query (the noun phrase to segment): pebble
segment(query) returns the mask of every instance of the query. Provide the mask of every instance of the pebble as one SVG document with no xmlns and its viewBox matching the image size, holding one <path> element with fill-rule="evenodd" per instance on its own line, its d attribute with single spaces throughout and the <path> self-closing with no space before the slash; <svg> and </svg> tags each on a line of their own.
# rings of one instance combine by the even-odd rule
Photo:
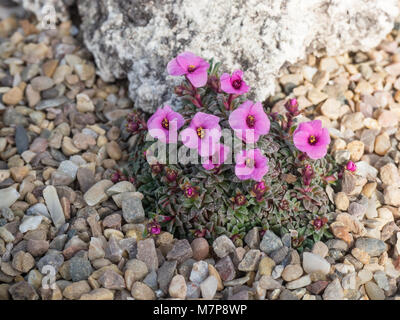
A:
<svg viewBox="0 0 400 320">
<path fill-rule="evenodd" d="M 71 284 L 66 287 L 63 291 L 63 296 L 68 299 L 71 300 L 79 300 L 84 294 L 88 294 L 91 290 L 91 289 L 87 281 L 83 280 Z"/>
<path fill-rule="evenodd" d="M 392 163 L 388 163 L 380 168 L 379 173 L 383 184 L 389 186 L 399 186 L 400 184 L 400 175 L 398 170 L 396 166 Z"/>
<path fill-rule="evenodd" d="M 334 280 L 326 287 L 322 296 L 324 300 L 343 300 L 344 296 L 343 288 L 342 287 L 340 282 L 338 278 L 337 278 Z"/>
<path fill-rule="evenodd" d="M 230 281 L 234 279 L 236 275 L 235 267 L 230 257 L 226 256 L 218 261 L 215 265 L 215 267 L 217 270 L 220 276 L 223 281 Z"/>
<path fill-rule="evenodd" d="M 384 200 L 385 204 L 394 206 L 396 207 L 400 206 L 400 188 L 396 186 L 389 186 L 384 189 Z"/>
<path fill-rule="evenodd" d="M 235 251 L 235 246 L 232 241 L 232 240 L 227 237 L 226 235 L 222 235 L 215 239 L 213 243 L 213 249 L 215 253 L 219 258 L 223 258 L 229 254 Z"/>
<path fill-rule="evenodd" d="M 286 266 L 281 275 L 284 280 L 288 282 L 296 280 L 302 276 L 303 272 L 303 270 L 301 266 L 297 264 L 293 265 L 290 265 Z"/>
<path fill-rule="evenodd" d="M 137 258 L 145 263 L 150 271 L 154 271 L 158 269 L 158 259 L 155 247 L 155 244 L 153 239 L 144 239 L 146 240 L 142 240 L 138 241 L 137 250 Z"/>
<path fill-rule="evenodd" d="M 283 247 L 283 244 L 280 238 L 274 234 L 271 230 L 267 230 L 264 235 L 262 240 L 260 244 L 260 250 L 264 252 L 268 255 L 272 253 L 274 251 Z"/>
<path fill-rule="evenodd" d="M 350 153 L 350 159 L 351 161 L 355 162 L 359 161 L 362 157 L 364 153 L 364 143 L 361 141 L 356 140 L 351 142 L 347 145 L 347 149 Z"/>
<path fill-rule="evenodd" d="M 194 263 L 191 271 L 189 280 L 194 283 L 198 285 L 199 285 L 208 277 L 209 273 L 208 263 L 204 261 L 197 261 L 199 262 Z"/>
<path fill-rule="evenodd" d="M 198 261 L 201 260 L 203 260 L 207 258 L 209 254 L 209 246 L 208 241 L 204 238 L 197 238 L 193 240 L 191 244 L 193 254 L 193 258 Z"/>
<path fill-rule="evenodd" d="M 83 280 L 87 280 L 88 278 L 91 274 L 93 270 L 91 264 L 88 259 L 77 257 L 73 257 L 75 258 L 70 259 L 69 270 L 71 277 L 72 281 L 76 282 L 79 281 Z"/>
<path fill-rule="evenodd" d="M 244 239 L 245 243 L 252 249 L 257 249 L 259 248 L 260 240 L 259 229 L 256 227 L 254 227 L 247 233 Z"/>
<path fill-rule="evenodd" d="M 105 191 L 114 184 L 109 180 L 101 180 L 92 186 L 84 195 L 84 199 L 87 204 L 87 205 L 91 206 L 95 206 L 95 205 L 104 201 L 108 199 L 108 197 Z"/>
<path fill-rule="evenodd" d="M 9 188 L 0 189 L 0 208 L 7 207 L 9 207 L 14 204 L 16 200 L 20 197 L 20 195 L 15 188 L 11 187 L 7 187 Z"/>
<path fill-rule="evenodd" d="M 323 274 L 328 274 L 330 271 L 330 264 L 322 257 L 313 253 L 305 252 L 303 254 L 303 268 L 305 272 L 309 274 L 317 272 Z"/>
<path fill-rule="evenodd" d="M 18 125 L 16 126 L 15 135 L 15 141 L 18 153 L 21 154 L 25 151 L 29 149 L 29 139 L 27 133 L 25 129 L 22 125 Z"/>
<path fill-rule="evenodd" d="M 258 271 L 260 274 L 261 275 L 271 276 L 273 268 L 275 267 L 275 261 L 268 257 L 265 257 L 261 259 L 261 260 L 258 267 Z"/>
<path fill-rule="evenodd" d="M 287 283 L 286 286 L 287 289 L 292 290 L 305 287 L 310 284 L 311 284 L 311 279 L 309 275 L 306 275 L 298 279 Z"/>
<path fill-rule="evenodd" d="M 208 278 L 203 281 L 200 285 L 200 287 L 201 293 L 203 298 L 209 300 L 213 299 L 216 293 L 217 289 L 218 283 L 217 279 L 213 276 L 209 276 Z"/>
<path fill-rule="evenodd" d="M 35 261 L 31 254 L 26 252 L 20 251 L 18 251 L 14 256 L 12 261 L 12 265 L 14 269 L 18 271 L 23 273 L 27 273 L 34 267 L 35 263 Z"/>
<path fill-rule="evenodd" d="M 177 240 L 174 244 L 172 248 L 168 253 L 166 258 L 168 259 L 166 260 L 177 260 L 178 263 L 181 263 L 186 260 L 192 257 L 193 256 L 193 252 L 191 247 L 190 244 L 187 239 L 183 239 L 181 240 Z"/>
<path fill-rule="evenodd" d="M 50 213 L 51 218 L 56 228 L 60 228 L 61 226 L 65 224 L 65 218 L 63 210 L 60 203 L 56 189 L 54 186 L 47 186 L 43 191 L 43 196 L 45 200 L 46 204 L 47 207 Z"/>
<path fill-rule="evenodd" d="M 49 248 L 49 242 L 45 240 L 41 240 L 29 239 L 27 243 L 27 250 L 32 256 L 36 257 L 41 256 L 47 252 Z"/>
<path fill-rule="evenodd" d="M 375 140 L 375 146 L 374 150 L 376 154 L 383 156 L 388 152 L 391 146 L 389 137 L 387 133 L 383 133 L 379 135 L 378 135 Z"/>
<path fill-rule="evenodd" d="M 278 289 L 281 288 L 281 284 L 277 281 L 268 276 L 262 276 L 259 281 L 259 284 L 263 289 L 268 290 Z"/>
<path fill-rule="evenodd" d="M 185 278 L 181 275 L 175 275 L 172 279 L 168 289 L 169 294 L 172 298 L 185 299 L 187 294 L 187 286 L 185 280 Z"/>
<path fill-rule="evenodd" d="M 106 144 L 106 149 L 108 156 L 112 159 L 116 160 L 116 161 L 120 160 L 122 156 L 122 152 L 120 146 L 114 141 L 112 141 Z"/>
<path fill-rule="evenodd" d="M 145 218 L 145 214 L 144 209 L 142 205 L 142 201 L 138 198 L 134 197 L 133 197 L 123 200 L 122 201 L 122 213 L 124 218 L 126 222 L 131 223 L 138 223 L 143 222 Z"/>
<path fill-rule="evenodd" d="M 110 269 L 108 270 L 107 270 L 102 274 L 98 280 L 98 281 L 104 288 L 112 290 L 121 290 L 125 288 L 125 281 L 123 277 L 116 272 Z"/>
<path fill-rule="evenodd" d="M 173 261 L 165 261 L 158 270 L 157 273 L 157 277 L 158 275 L 157 281 L 161 290 L 166 294 L 167 292 L 168 294 L 168 289 L 170 282 L 172 279 L 175 273 L 177 266 L 177 261 L 175 260 Z"/>
<path fill-rule="evenodd" d="M 29 82 L 34 90 L 39 92 L 42 91 L 49 89 L 54 86 L 54 81 L 50 78 L 46 76 L 39 76 L 34 78 Z"/>
<path fill-rule="evenodd" d="M 141 282 L 138 281 L 133 284 L 131 292 L 134 299 L 139 300 L 155 300 L 156 297 L 155 294 L 151 288 L 145 284 Z"/>
<path fill-rule="evenodd" d="M 326 245 L 326 244 L 320 241 L 318 241 L 313 245 L 312 252 L 314 254 L 316 254 L 324 258 L 328 255 L 329 249 Z"/>
<path fill-rule="evenodd" d="M 341 103 L 338 100 L 329 98 L 322 104 L 321 109 L 321 113 L 325 116 L 332 120 L 337 120 L 340 116 L 341 115 L 340 110 Z"/>
<path fill-rule="evenodd" d="M 9 231 L 4 227 L 0 227 L 0 238 L 2 238 L 6 243 L 13 242 L 14 242 L 15 238 L 11 232 Z"/>
<path fill-rule="evenodd" d="M 385 299 L 385 295 L 383 290 L 382 289 L 378 287 L 378 285 L 371 281 L 365 283 L 365 290 L 370 300 L 383 300 Z"/>
<path fill-rule="evenodd" d="M 28 231 L 37 229 L 41 223 L 43 219 L 43 216 L 37 215 L 39 216 L 25 216 L 22 222 L 19 227 L 19 231 L 22 233 L 26 233 Z"/>
<path fill-rule="evenodd" d="M 14 87 L 5 93 L 2 98 L 3 103 L 7 104 L 8 105 L 17 105 L 23 98 L 23 94 L 22 90 L 18 87 Z"/>
<path fill-rule="evenodd" d="M 372 257 L 378 256 L 380 255 L 387 250 L 386 245 L 382 240 L 370 238 L 358 238 L 355 243 L 355 247 L 364 251 L 367 253 Z"/>
<path fill-rule="evenodd" d="M 346 194 L 347 193 L 342 192 L 338 192 L 335 197 L 335 204 L 338 210 L 344 211 L 348 211 L 347 210 L 349 206 L 349 202 L 350 203 L 348 198 Z"/>
<path fill-rule="evenodd" d="M 106 191 L 107 195 L 112 196 L 112 195 L 127 192 L 134 192 L 136 191 L 134 185 L 131 183 L 127 181 L 122 181 L 117 183 L 111 187 Z"/>
<path fill-rule="evenodd" d="M 93 112 L 95 109 L 94 105 L 90 98 L 85 94 L 81 93 L 76 96 L 76 98 L 77 102 L 76 107 L 79 112 Z"/>
<path fill-rule="evenodd" d="M 260 250 L 252 249 L 245 254 L 245 255 L 243 259 L 238 266 L 238 270 L 247 272 L 251 271 L 255 271 L 258 266 L 259 260 L 261 256 L 261 254 Z"/>
<path fill-rule="evenodd" d="M 11 286 L 10 285 L 9 292 L 10 294 L 14 301 L 15 300 L 37 300 L 40 298 L 39 297 L 35 290 L 30 284 L 23 280 L 16 283 Z"/>
<path fill-rule="evenodd" d="M 73 161 L 69 160 L 66 160 L 61 162 L 58 168 L 59 171 L 64 173 L 70 177 L 74 180 L 75 180 L 77 173 L 79 167 Z"/>
<path fill-rule="evenodd" d="M 80 297 L 80 300 L 112 300 L 114 299 L 114 295 L 113 291 L 103 288 L 99 288 L 92 290 L 90 293 L 84 294 Z"/>
</svg>

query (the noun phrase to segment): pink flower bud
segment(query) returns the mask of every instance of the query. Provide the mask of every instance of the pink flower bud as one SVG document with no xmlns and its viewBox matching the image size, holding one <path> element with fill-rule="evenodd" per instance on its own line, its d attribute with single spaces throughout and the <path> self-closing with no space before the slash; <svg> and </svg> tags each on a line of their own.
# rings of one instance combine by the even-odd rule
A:
<svg viewBox="0 0 400 320">
<path fill-rule="evenodd" d="M 356 164 L 352 161 L 348 161 L 346 165 L 346 169 L 349 171 L 354 172 L 358 169 L 357 168 Z"/>
</svg>

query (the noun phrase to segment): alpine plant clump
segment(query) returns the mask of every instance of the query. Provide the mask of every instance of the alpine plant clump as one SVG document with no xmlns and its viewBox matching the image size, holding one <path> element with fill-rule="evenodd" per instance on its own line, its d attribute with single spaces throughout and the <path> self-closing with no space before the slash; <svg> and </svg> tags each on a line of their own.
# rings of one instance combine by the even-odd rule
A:
<svg viewBox="0 0 400 320">
<path fill-rule="evenodd" d="M 296 119 L 300 113 L 296 98 L 286 101 L 286 115 L 271 113 L 270 108 L 259 102 L 247 100 L 243 97 L 250 89 L 246 83 L 241 70 L 219 75 L 220 64 L 206 61 L 192 53 L 184 52 L 168 63 L 167 70 L 170 75 L 183 77 L 182 83 L 175 88 L 175 93 L 183 102 L 179 110 L 167 105 L 160 108 L 146 120 L 146 115 L 136 111 L 128 117 L 127 130 L 136 136 L 131 158 L 129 178 L 118 172 L 115 179 L 131 179 L 144 197 L 143 202 L 149 221 L 147 233 L 158 234 L 162 229 L 184 238 L 204 237 L 211 240 L 223 234 L 229 236 L 237 245 L 241 244 L 246 233 L 255 226 L 259 227 L 261 235 L 268 229 L 280 235 L 290 233 L 293 246 L 300 249 L 310 245 L 324 237 L 330 237 L 327 226 L 334 208 L 329 199 L 327 190 L 337 189 L 339 170 L 354 171 L 352 165 L 339 169 L 327 151 L 330 141 L 328 130 L 323 128 L 320 119 L 296 124 Z"/>
</svg>

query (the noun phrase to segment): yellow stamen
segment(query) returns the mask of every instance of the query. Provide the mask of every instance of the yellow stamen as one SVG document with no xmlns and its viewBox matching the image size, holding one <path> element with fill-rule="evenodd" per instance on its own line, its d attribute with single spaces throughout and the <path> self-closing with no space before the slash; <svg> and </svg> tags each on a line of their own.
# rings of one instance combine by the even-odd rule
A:
<svg viewBox="0 0 400 320">
<path fill-rule="evenodd" d="M 248 115 L 247 119 L 246 120 L 247 125 L 251 128 L 254 127 L 255 123 L 255 117 L 251 115 Z"/>
<path fill-rule="evenodd" d="M 205 134 L 205 132 L 203 128 L 202 127 L 198 127 L 196 131 L 197 131 L 197 133 L 198 137 L 203 138 L 204 138 Z"/>
<path fill-rule="evenodd" d="M 169 120 L 166 118 L 165 117 L 162 121 L 162 127 L 166 129 L 170 128 L 169 127 Z"/>
<path fill-rule="evenodd" d="M 247 158 L 245 161 L 247 167 L 249 168 L 253 168 L 254 166 L 254 160 L 250 158 Z"/>
<path fill-rule="evenodd" d="M 309 143 L 311 144 L 315 144 L 316 142 L 316 137 L 312 135 L 309 137 Z"/>
</svg>

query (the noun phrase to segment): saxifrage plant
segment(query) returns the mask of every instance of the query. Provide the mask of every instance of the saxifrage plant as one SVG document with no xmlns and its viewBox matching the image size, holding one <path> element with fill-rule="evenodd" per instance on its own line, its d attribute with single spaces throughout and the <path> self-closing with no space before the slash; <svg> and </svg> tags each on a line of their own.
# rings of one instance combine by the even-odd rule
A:
<svg viewBox="0 0 400 320">
<path fill-rule="evenodd" d="M 310 245 L 324 237 L 330 237 L 328 223 L 334 208 L 326 192 L 326 186 L 337 187 L 340 171 L 334 160 L 327 152 L 330 141 L 328 130 L 322 127 L 321 121 L 317 120 L 295 124 L 299 113 L 297 99 L 289 99 L 285 105 L 287 111 L 285 115 L 273 113 L 259 102 L 246 101 L 243 96 L 250 88 L 243 79 L 242 70 L 234 71 L 232 75 L 219 73 L 220 64 L 206 61 L 186 51 L 174 59 L 166 66 L 170 75 L 184 77 L 182 83 L 175 88 L 175 94 L 181 98 L 182 105 L 178 112 L 168 105 L 160 108 L 146 121 L 146 115 L 137 110 L 128 117 L 127 130 L 138 137 L 131 156 L 130 171 L 125 174 L 117 173 L 112 178 L 116 181 L 129 177 L 144 196 L 143 203 L 149 219 L 148 232 L 156 235 L 162 229 L 184 238 L 205 237 L 211 240 L 222 234 L 227 235 L 239 245 L 248 231 L 257 225 L 261 234 L 269 229 L 280 235 L 291 233 L 292 245 L 300 249 Z M 347 170 L 353 171 L 353 165 L 348 163 Z M 168 157 L 161 150 L 168 150 Z"/>
</svg>

